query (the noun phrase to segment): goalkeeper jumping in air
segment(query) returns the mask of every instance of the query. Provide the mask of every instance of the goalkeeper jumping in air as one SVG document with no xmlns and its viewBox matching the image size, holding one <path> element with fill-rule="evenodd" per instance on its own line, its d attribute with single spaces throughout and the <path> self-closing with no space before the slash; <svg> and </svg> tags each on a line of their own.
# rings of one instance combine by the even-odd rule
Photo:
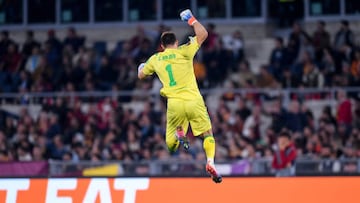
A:
<svg viewBox="0 0 360 203">
<path fill-rule="evenodd" d="M 212 131 L 211 122 L 202 96 L 199 91 L 194 73 L 193 64 L 193 59 L 197 51 L 208 36 L 208 32 L 200 22 L 199 23 L 188 8 L 180 13 L 181 19 L 193 27 L 196 36 L 191 38 L 187 44 L 179 46 L 175 34 L 171 32 L 164 32 L 161 36 L 161 45 L 164 50 L 151 56 L 146 63 L 140 64 L 138 68 L 138 78 L 142 79 L 149 75 L 156 73 L 162 83 L 163 87 L 160 92 L 161 95 L 167 98 L 167 112 L 166 143 L 170 152 L 176 152 L 181 142 L 186 150 L 189 147 L 186 133 L 188 129 L 189 123 L 195 136 L 200 136 L 203 140 L 203 146 L 207 159 L 206 170 L 211 176 L 214 182 L 219 183 L 222 181 L 222 177 L 217 171 L 214 164 L 215 148 L 215 142 Z"/>
</svg>

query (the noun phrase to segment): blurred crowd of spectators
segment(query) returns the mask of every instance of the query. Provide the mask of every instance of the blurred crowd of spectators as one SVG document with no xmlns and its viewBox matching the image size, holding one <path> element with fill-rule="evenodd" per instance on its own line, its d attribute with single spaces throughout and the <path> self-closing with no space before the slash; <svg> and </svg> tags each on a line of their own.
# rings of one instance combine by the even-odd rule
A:
<svg viewBox="0 0 360 203">
<path fill-rule="evenodd" d="M 341 21 L 339 29 L 333 37 L 326 29 L 326 24 L 323 20 L 318 22 L 315 32 L 310 34 L 301 28 L 300 24 L 295 23 L 286 44 L 281 37 L 275 38 L 275 47 L 271 53 L 269 66 L 263 71 L 266 81 L 261 86 L 271 86 L 275 87 L 279 85 L 284 88 L 305 87 L 311 87 L 316 88 L 340 86 L 360 86 L 360 52 L 359 45 L 356 44 L 354 31 L 353 33 L 347 20 Z M 267 71 L 272 74 L 268 77 Z"/>
<path fill-rule="evenodd" d="M 134 89 L 136 80 L 134 70 L 136 59 L 143 56 L 147 57 L 154 52 L 152 47 L 146 47 L 150 42 L 145 40 L 144 36 L 136 36 L 132 39 L 120 44 L 118 48 L 121 52 L 115 50 L 112 56 L 104 50 L 98 49 L 90 49 L 85 46 L 86 40 L 86 36 L 79 36 L 74 28 L 69 28 L 66 38 L 63 41 L 58 38 L 54 30 L 49 30 L 47 34 L 48 38 L 43 43 L 36 40 L 33 31 L 26 31 L 26 40 L 21 49 L 20 46 L 11 39 L 7 31 L 1 32 L 0 51 L 0 78 L 1 92 L 40 92 L 63 91 L 79 91 L 110 90 L 116 87 L 123 89 Z"/>
<path fill-rule="evenodd" d="M 40 114 L 35 118 L 30 115 L 28 109 L 24 107 L 19 116 L 13 116 L 3 111 L 0 115 L 0 161 L 7 161 L 17 160 L 22 161 L 55 159 L 72 161 L 87 160 L 97 161 L 102 160 L 118 160 L 129 161 L 178 159 L 183 160 L 205 160 L 201 140 L 193 138 L 190 130 L 188 134 L 191 140 L 189 154 L 182 149 L 172 157 L 168 152 L 164 141 L 166 110 L 165 101 L 148 101 L 142 104 L 144 109 L 140 111 L 130 108 L 126 108 L 115 99 L 108 97 L 92 103 L 85 102 L 79 98 L 68 97 L 60 98 L 43 100 Z M 339 90 L 337 94 L 338 103 L 336 107 L 336 112 L 329 106 L 324 107 L 319 117 L 315 118 L 313 111 L 304 104 L 294 99 L 286 108 L 279 97 L 261 104 L 255 99 L 251 99 L 245 96 L 238 95 L 232 100 L 221 98 L 218 108 L 210 113 L 213 125 L 213 129 L 217 142 L 216 160 L 220 161 L 245 159 L 250 160 L 263 158 L 271 160 L 277 150 L 277 135 L 284 130 L 290 132 L 292 142 L 296 148 L 297 157 L 314 159 L 321 158 L 334 159 L 360 158 L 360 102 L 349 99 L 344 91 Z M 356 164 L 349 166 L 349 171 L 357 169 Z"/>
<path fill-rule="evenodd" d="M 344 20 L 335 35 L 331 36 L 327 30 L 325 22 L 319 21 L 313 34 L 308 34 L 298 23 L 294 23 L 292 31 L 287 39 L 280 37 L 275 37 L 275 45 L 269 58 L 269 63 L 261 66 L 259 73 L 255 73 L 246 57 L 245 44 L 242 33 L 238 30 L 228 35 L 220 35 L 212 22 L 207 25 L 209 36 L 195 60 L 195 71 L 200 87 L 209 88 L 222 85 L 226 82 L 231 81 L 235 87 L 245 88 L 262 87 L 280 88 L 313 87 L 356 86 L 360 85 L 360 51 L 355 39 L 355 34 L 351 29 L 348 21 Z M 151 88 L 151 80 L 149 85 L 139 85 L 136 76 L 136 66 L 154 53 L 161 50 L 159 43 L 161 32 L 172 29 L 164 25 L 159 25 L 157 30 L 148 30 L 141 26 L 137 26 L 137 33 L 132 38 L 120 41 L 111 52 L 106 49 L 106 44 L 94 43 L 93 47 L 86 47 L 86 36 L 79 36 L 74 28 L 69 28 L 67 35 L 63 41 L 58 38 L 54 30 L 49 30 L 47 39 L 42 43 L 35 38 L 33 31 L 27 31 L 25 43 L 21 46 L 12 40 L 8 31 L 2 31 L 0 42 L 0 92 L 38 92 L 57 91 L 132 90 L 139 86 L 143 88 Z M 185 39 L 180 39 L 180 43 L 186 43 L 188 35 L 193 35 L 190 30 Z"/>
<path fill-rule="evenodd" d="M 20 45 L 11 39 L 11 34 L 7 31 L 1 31 L 0 48 L 0 92 L 40 92 L 63 91 L 88 91 L 133 90 L 137 87 L 148 89 L 151 88 L 152 81 L 147 81 L 148 85 L 139 84 L 137 78 L 137 66 L 140 62 L 144 62 L 149 57 L 157 51 L 162 51 L 159 42 L 161 33 L 171 29 L 164 25 L 159 25 L 157 30 L 147 30 L 143 26 L 139 25 L 135 36 L 118 42 L 113 50 L 107 51 L 107 41 L 95 41 L 92 47 L 86 47 L 86 36 L 80 36 L 74 28 L 69 28 L 66 36 L 62 41 L 57 37 L 55 30 L 49 30 L 47 34 L 47 39 L 43 42 L 38 41 L 35 36 L 33 31 L 30 30 L 26 32 L 26 39 L 24 44 Z M 243 46 L 242 37 L 240 31 L 236 31 L 233 35 L 224 36 L 224 43 L 219 44 L 219 36 L 215 31 L 215 24 L 208 24 L 209 38 L 203 46 L 204 57 L 199 57 L 199 59 L 196 63 L 196 73 L 200 81 L 207 79 L 206 87 L 217 84 L 225 79 L 226 73 L 221 66 L 228 67 L 233 60 L 240 61 L 243 57 Z M 188 37 L 178 40 L 182 43 L 187 43 Z M 231 58 L 228 63 L 226 58 Z M 200 61 L 208 61 L 204 64 Z M 188 33 L 190 36 L 194 33 Z M 222 50 L 226 48 L 226 52 Z"/>
<path fill-rule="evenodd" d="M 118 98 L 107 97 L 100 100 L 88 100 L 75 97 L 43 98 L 40 114 L 34 118 L 25 107 L 18 116 L 2 111 L 0 115 L 0 161 L 18 160 L 23 161 L 52 159 L 77 161 L 82 160 L 167 160 L 172 158 L 167 151 L 164 140 L 166 103 L 161 100 L 144 102 L 144 110 L 137 113 L 136 109 L 125 108 Z M 297 156 L 303 157 L 336 159 L 349 158 L 360 158 L 360 102 L 352 99 L 340 89 L 337 93 L 337 103 L 336 111 L 329 106 L 324 108 L 319 118 L 315 118 L 313 111 L 306 106 L 305 102 L 294 100 L 286 107 L 280 97 L 264 103 L 256 94 L 250 95 L 224 94 L 216 111 L 210 113 L 217 142 L 216 160 L 221 161 L 228 160 L 264 158 L 272 159 L 276 150 L 276 136 L 283 130 L 290 131 L 292 141 L 297 149 Z M 143 61 L 159 49 L 159 35 L 170 28 L 160 25 L 159 30 L 150 32 L 139 26 L 137 35 L 120 43 L 111 53 L 85 47 L 85 37 L 78 36 L 75 29 L 70 28 L 64 41 L 60 41 L 53 30 L 49 30 L 47 39 L 44 44 L 37 41 L 32 31 L 26 32 L 27 39 L 21 50 L 6 31 L 2 32 L 0 44 L 0 92 L 24 92 L 118 90 L 133 90 L 137 87 L 148 89 L 152 87 L 152 80 L 141 83 L 137 80 L 136 67 L 139 62 Z M 250 88 L 257 87 L 309 87 L 358 86 L 360 74 L 360 53 L 355 44 L 354 35 L 347 22 L 343 21 L 333 43 L 330 42 L 330 35 L 325 29 L 325 22 L 319 22 L 317 31 L 311 37 L 296 23 L 286 45 L 281 37 L 275 39 L 276 45 L 270 57 L 269 64 L 262 66 L 259 75 L 254 74 L 246 57 L 241 31 L 237 31 L 230 35 L 220 36 L 212 23 L 208 25 L 209 36 L 195 62 L 195 71 L 201 87 L 213 87 L 226 84 L 231 80 L 232 87 Z M 181 149 L 175 157 L 184 160 L 205 160 L 201 140 L 191 139 L 189 154 Z M 230 108 L 229 103 L 236 104 L 236 108 Z M 355 167 L 349 164 L 348 171 Z"/>
</svg>

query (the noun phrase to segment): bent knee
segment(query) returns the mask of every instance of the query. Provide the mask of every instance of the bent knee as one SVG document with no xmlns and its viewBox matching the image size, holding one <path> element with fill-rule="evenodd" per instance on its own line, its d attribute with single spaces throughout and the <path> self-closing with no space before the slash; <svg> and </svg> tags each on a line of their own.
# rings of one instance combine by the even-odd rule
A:
<svg viewBox="0 0 360 203">
<path fill-rule="evenodd" d="M 201 134 L 200 137 L 204 138 L 209 136 L 213 136 L 213 134 L 212 129 L 210 129 L 206 131 Z"/>
<path fill-rule="evenodd" d="M 176 152 L 179 146 L 179 141 L 175 140 L 166 140 L 166 144 L 169 152 L 171 153 Z"/>
</svg>

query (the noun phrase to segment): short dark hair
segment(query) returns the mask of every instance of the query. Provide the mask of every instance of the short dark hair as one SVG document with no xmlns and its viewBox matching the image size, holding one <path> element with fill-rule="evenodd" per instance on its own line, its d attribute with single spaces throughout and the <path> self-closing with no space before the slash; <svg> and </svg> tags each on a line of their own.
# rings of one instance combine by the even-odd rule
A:
<svg viewBox="0 0 360 203">
<path fill-rule="evenodd" d="M 69 27 L 68 30 L 69 31 L 75 34 L 76 32 L 76 31 L 75 27 Z"/>
<path fill-rule="evenodd" d="M 164 32 L 161 36 L 161 44 L 165 47 L 169 45 L 171 45 L 175 44 L 175 43 L 177 39 L 176 40 L 176 35 L 172 32 Z"/>
<path fill-rule="evenodd" d="M 212 30 L 214 30 L 216 27 L 217 26 L 213 23 L 208 23 L 208 28 Z"/>
<path fill-rule="evenodd" d="M 9 31 L 7 30 L 3 30 L 1 33 L 3 36 L 8 37 L 9 37 Z"/>
<path fill-rule="evenodd" d="M 33 30 L 28 30 L 27 32 L 27 36 L 32 37 L 34 36 L 34 34 Z"/>
<path fill-rule="evenodd" d="M 73 154 L 69 151 L 67 151 L 63 154 L 66 155 L 68 155 L 71 159 L 73 156 Z"/>
<path fill-rule="evenodd" d="M 283 44 L 283 38 L 278 36 L 278 37 L 275 38 L 276 42 L 277 40 L 282 46 Z"/>
<path fill-rule="evenodd" d="M 325 21 L 321 20 L 319 20 L 318 23 L 323 26 L 327 26 L 326 25 Z"/>
<path fill-rule="evenodd" d="M 284 130 L 285 131 L 280 132 L 278 136 L 278 138 L 284 137 L 285 138 L 291 139 L 291 136 L 289 132 Z"/>
<path fill-rule="evenodd" d="M 341 24 L 347 27 L 349 26 L 349 21 L 347 20 L 343 20 L 342 19 Z"/>
</svg>

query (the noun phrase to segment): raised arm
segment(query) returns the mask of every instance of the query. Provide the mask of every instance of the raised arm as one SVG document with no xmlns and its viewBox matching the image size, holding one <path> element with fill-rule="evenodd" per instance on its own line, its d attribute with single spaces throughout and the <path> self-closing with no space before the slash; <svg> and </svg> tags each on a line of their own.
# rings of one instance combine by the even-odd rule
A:
<svg viewBox="0 0 360 203">
<path fill-rule="evenodd" d="M 180 16 L 182 20 L 187 22 L 189 25 L 193 27 L 195 34 L 196 35 L 198 44 L 201 45 L 206 39 L 208 35 L 208 33 L 206 29 L 193 15 L 190 9 L 186 9 L 180 13 Z"/>
<path fill-rule="evenodd" d="M 197 41 L 200 46 L 204 41 L 205 41 L 208 36 L 208 33 L 205 27 L 198 21 L 196 22 L 195 22 L 193 26 L 194 30 L 195 33 L 197 37 Z"/>
</svg>

